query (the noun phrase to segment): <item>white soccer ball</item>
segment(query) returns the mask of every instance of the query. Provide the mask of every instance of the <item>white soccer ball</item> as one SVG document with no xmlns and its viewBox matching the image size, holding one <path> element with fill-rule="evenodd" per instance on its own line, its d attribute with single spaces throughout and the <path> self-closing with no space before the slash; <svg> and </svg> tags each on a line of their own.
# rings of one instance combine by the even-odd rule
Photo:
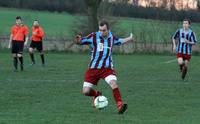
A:
<svg viewBox="0 0 200 124">
<path fill-rule="evenodd" d="M 106 97 L 104 96 L 99 96 L 95 98 L 94 103 L 95 107 L 98 109 L 102 109 L 106 107 L 107 105 L 108 107 L 108 101 Z"/>
</svg>

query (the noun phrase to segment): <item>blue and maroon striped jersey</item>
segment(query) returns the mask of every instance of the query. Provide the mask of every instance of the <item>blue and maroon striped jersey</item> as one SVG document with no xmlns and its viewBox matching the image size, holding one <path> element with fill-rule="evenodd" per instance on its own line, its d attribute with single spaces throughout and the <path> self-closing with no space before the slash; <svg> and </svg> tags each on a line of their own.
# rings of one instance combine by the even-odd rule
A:
<svg viewBox="0 0 200 124">
<path fill-rule="evenodd" d="M 184 32 L 184 29 L 182 28 L 180 29 L 178 29 L 173 36 L 173 39 L 178 39 L 178 43 L 176 48 L 176 52 L 179 53 L 191 55 L 192 51 L 192 45 L 187 43 L 184 43 L 184 39 L 186 39 L 190 41 L 191 42 L 192 42 L 196 43 L 197 41 L 196 37 L 194 32 L 193 32 L 190 28 L 188 32 Z"/>
<path fill-rule="evenodd" d="M 105 68 L 113 68 L 112 54 L 112 50 L 114 45 L 120 45 L 124 42 L 123 39 L 115 38 L 117 37 L 113 36 L 111 32 L 108 33 L 108 37 L 106 38 L 100 36 L 100 32 L 94 32 L 81 39 L 80 44 L 83 45 L 89 45 L 91 50 L 91 61 L 89 65 L 89 68 L 93 69 L 94 68 L 98 69 Z"/>
</svg>

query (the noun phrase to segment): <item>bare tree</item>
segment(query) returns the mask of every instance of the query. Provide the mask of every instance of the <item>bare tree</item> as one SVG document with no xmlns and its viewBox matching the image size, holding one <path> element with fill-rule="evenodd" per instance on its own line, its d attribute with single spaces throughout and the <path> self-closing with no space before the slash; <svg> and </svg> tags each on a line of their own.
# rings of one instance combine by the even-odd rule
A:
<svg viewBox="0 0 200 124">
<path fill-rule="evenodd" d="M 169 9 L 169 8 L 168 4 L 169 0 L 162 0 L 162 2 L 160 6 L 162 8 Z"/>
<path fill-rule="evenodd" d="M 121 3 L 128 3 L 129 0 L 115 0 L 112 2 Z M 107 1 L 105 0 L 103 0 L 105 1 Z M 108 1 L 110 0 L 107 0 Z"/>
<path fill-rule="evenodd" d="M 175 10 L 175 0 L 170 0 L 170 4 L 169 7 L 170 5 L 170 10 Z"/>
<path fill-rule="evenodd" d="M 199 11 L 200 9 L 200 0 L 197 0 L 197 5 Z"/>
<path fill-rule="evenodd" d="M 134 6 L 138 6 L 139 4 L 139 0 L 134 0 L 132 1 Z"/>
<path fill-rule="evenodd" d="M 87 7 L 88 18 L 89 26 L 89 30 L 93 31 L 98 30 L 98 9 L 100 5 L 100 3 L 103 1 L 101 0 L 84 0 L 85 3 Z"/>
</svg>

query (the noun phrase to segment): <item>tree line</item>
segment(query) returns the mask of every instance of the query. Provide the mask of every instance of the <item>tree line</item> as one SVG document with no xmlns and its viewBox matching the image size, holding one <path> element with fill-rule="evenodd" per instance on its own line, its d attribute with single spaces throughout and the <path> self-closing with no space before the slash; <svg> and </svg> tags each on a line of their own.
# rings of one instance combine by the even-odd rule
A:
<svg viewBox="0 0 200 124">
<path fill-rule="evenodd" d="M 80 14 L 86 14 L 91 15 L 95 13 L 99 12 L 99 16 L 100 15 L 105 14 L 112 16 L 132 17 L 141 18 L 145 18 L 163 20 L 168 20 L 177 21 L 181 20 L 186 17 L 191 18 L 192 21 L 196 22 L 200 22 L 200 11 L 196 10 L 181 10 L 179 11 L 174 8 L 175 0 L 170 0 L 170 9 L 166 9 L 167 0 L 162 0 L 162 4 L 159 8 L 155 7 L 155 3 L 150 0 L 144 0 L 150 3 L 148 5 L 147 7 L 143 7 L 138 5 L 138 0 L 133 0 L 133 5 L 127 4 L 127 0 L 116 0 L 116 2 L 112 2 L 112 3 L 108 2 L 108 0 L 5 0 L 0 1 L 0 6 L 7 7 L 22 8 L 26 9 L 39 10 L 45 10 L 53 12 L 57 11 L 58 12 L 67 12 L 73 14 L 79 13 Z M 198 6 L 200 9 L 200 1 L 198 0 Z M 99 7 L 99 11 L 98 10 Z"/>
</svg>

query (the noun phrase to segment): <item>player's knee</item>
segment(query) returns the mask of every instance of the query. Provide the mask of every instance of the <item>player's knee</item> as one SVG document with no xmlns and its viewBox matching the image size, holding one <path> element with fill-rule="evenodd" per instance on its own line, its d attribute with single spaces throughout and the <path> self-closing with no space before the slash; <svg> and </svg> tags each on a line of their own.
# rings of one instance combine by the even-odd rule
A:
<svg viewBox="0 0 200 124">
<path fill-rule="evenodd" d="M 185 63 L 181 60 L 179 61 L 178 62 L 179 65 L 181 65 Z"/>
<path fill-rule="evenodd" d="M 31 48 L 29 48 L 29 52 L 32 53 L 33 53 L 33 49 Z"/>
<path fill-rule="evenodd" d="M 17 57 L 22 57 L 22 53 L 18 53 L 20 54 L 17 54 Z"/>
<path fill-rule="evenodd" d="M 82 91 L 82 95 L 83 94 L 87 96 L 91 93 L 90 92 L 91 88 L 87 87 L 84 87 Z"/>
<path fill-rule="evenodd" d="M 185 67 L 188 67 L 189 66 L 189 62 L 187 60 L 185 63 Z"/>
<path fill-rule="evenodd" d="M 110 87 L 113 89 L 118 88 L 118 86 L 116 82 L 116 80 L 111 80 L 109 83 Z"/>
<path fill-rule="evenodd" d="M 117 77 L 114 75 L 110 75 L 106 77 L 105 80 L 110 86 L 113 90 L 114 89 L 118 87 L 116 81 L 117 83 Z"/>
</svg>

